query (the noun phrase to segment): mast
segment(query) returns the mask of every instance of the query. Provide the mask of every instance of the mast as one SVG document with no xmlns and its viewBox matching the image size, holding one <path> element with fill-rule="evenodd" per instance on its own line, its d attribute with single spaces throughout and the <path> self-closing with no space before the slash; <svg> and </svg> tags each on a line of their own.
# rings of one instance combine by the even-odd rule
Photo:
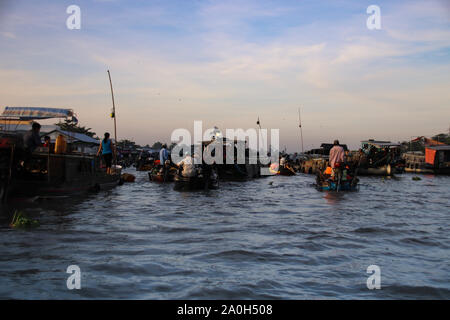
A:
<svg viewBox="0 0 450 320">
<path fill-rule="evenodd" d="M 114 99 L 113 88 L 111 79 L 110 72 L 108 69 L 107 71 L 109 78 L 110 85 L 112 98 L 113 111 L 111 115 L 111 116 L 114 120 L 114 133 L 116 148 L 118 143 L 117 136 L 116 118 L 115 103 Z M 117 166 L 117 159 L 116 152 L 114 152 L 115 157 L 114 158 L 115 163 Z"/>
<path fill-rule="evenodd" d="M 299 120 L 299 124 L 301 139 L 302 153 L 304 152 L 303 141 L 302 129 L 301 120 L 300 111 L 300 107 L 298 108 Z"/>
<path fill-rule="evenodd" d="M 258 117 L 257 124 L 259 127 L 259 135 L 261 138 L 263 140 L 263 135 L 262 137 L 261 130 L 263 128 L 261 128 L 259 116 Z M 263 141 L 262 142 L 262 146 L 265 146 L 265 142 Z M 259 146 L 258 151 L 259 152 L 261 148 Z"/>
</svg>

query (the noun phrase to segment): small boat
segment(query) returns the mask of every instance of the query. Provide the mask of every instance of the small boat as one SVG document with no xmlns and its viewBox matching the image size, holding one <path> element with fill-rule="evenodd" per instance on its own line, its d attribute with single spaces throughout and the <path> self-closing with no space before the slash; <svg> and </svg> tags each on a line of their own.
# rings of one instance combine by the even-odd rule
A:
<svg viewBox="0 0 450 320">
<path fill-rule="evenodd" d="M 317 174 L 316 183 L 316 188 L 320 191 L 358 191 L 358 184 L 359 180 L 356 175 L 357 175 L 357 170 L 352 174 L 348 173 L 345 169 L 343 175 L 338 171 L 334 178 L 326 176 L 319 171 Z"/>
<path fill-rule="evenodd" d="M 219 186 L 219 181 L 217 172 L 214 168 L 211 172 L 209 179 L 204 175 L 201 168 L 199 168 L 196 175 L 192 177 L 185 177 L 178 173 L 175 177 L 175 183 L 174 190 L 181 191 L 206 190 L 211 189 L 217 189 Z"/>
<path fill-rule="evenodd" d="M 270 173 L 274 175 L 291 176 L 296 175 L 295 171 L 292 167 L 285 165 L 286 166 L 281 166 L 277 163 L 272 163 L 269 168 Z"/>
<path fill-rule="evenodd" d="M 331 180 L 326 180 L 320 182 L 316 184 L 317 189 L 321 191 L 357 191 L 358 188 L 357 183 L 353 183 L 352 181 L 342 181 L 339 183 L 335 181 Z"/>
<path fill-rule="evenodd" d="M 177 174 L 177 169 L 173 167 L 171 167 L 165 172 L 162 167 L 156 167 L 148 173 L 150 181 L 162 183 L 167 182 L 171 182 L 175 181 L 175 177 Z"/>
<path fill-rule="evenodd" d="M 288 166 L 280 166 L 279 171 L 279 175 L 286 176 L 291 176 L 296 175 L 294 169 Z"/>
</svg>

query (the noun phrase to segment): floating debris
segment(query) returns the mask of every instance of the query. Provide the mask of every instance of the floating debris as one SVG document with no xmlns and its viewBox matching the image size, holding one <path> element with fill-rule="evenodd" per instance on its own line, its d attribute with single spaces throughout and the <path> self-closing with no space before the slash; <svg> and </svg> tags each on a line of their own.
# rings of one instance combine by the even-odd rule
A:
<svg viewBox="0 0 450 320">
<path fill-rule="evenodd" d="M 414 181 L 420 181 L 421 179 L 422 178 L 416 176 L 411 179 Z"/>
<path fill-rule="evenodd" d="M 34 220 L 27 217 L 26 216 L 23 212 L 19 211 L 15 211 L 10 227 L 15 228 L 29 228 L 38 227 L 40 224 L 38 220 Z"/>
</svg>

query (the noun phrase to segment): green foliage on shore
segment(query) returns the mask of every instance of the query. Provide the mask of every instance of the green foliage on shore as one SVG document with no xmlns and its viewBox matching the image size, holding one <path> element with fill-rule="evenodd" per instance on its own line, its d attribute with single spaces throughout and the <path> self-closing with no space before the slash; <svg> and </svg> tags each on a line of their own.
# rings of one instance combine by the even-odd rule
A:
<svg viewBox="0 0 450 320">
<path fill-rule="evenodd" d="M 65 119 L 64 122 L 56 123 L 55 125 L 59 126 L 60 129 L 65 131 L 79 133 L 84 134 L 88 136 L 93 138 L 96 134 L 96 133 L 92 131 L 91 132 L 92 128 L 87 128 L 83 126 L 79 126 L 78 124 L 74 124 L 74 123 L 67 119 Z"/>
</svg>

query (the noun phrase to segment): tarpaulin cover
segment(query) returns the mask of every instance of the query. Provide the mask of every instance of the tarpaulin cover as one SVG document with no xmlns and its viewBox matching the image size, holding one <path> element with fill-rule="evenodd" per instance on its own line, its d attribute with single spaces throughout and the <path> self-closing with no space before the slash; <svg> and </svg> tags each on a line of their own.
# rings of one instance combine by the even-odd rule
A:
<svg viewBox="0 0 450 320">
<path fill-rule="evenodd" d="M 5 118 L 16 118 L 20 120 L 46 119 L 53 118 L 64 118 L 73 116 L 73 111 L 70 109 L 51 108 L 31 107 L 5 107 L 5 109 L 1 116 Z"/>
<path fill-rule="evenodd" d="M 434 165 L 435 162 L 436 150 L 431 149 L 427 148 L 425 150 L 425 161 L 427 164 Z"/>
</svg>

